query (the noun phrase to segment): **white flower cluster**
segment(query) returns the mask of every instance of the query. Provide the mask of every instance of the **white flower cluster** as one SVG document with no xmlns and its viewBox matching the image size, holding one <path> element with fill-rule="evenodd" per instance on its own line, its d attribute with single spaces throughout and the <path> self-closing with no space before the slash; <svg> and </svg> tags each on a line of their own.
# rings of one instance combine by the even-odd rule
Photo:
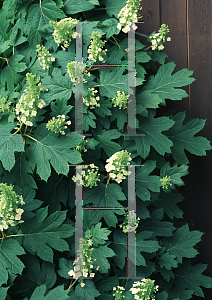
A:
<svg viewBox="0 0 212 300">
<path fill-rule="evenodd" d="M 171 37 L 166 37 L 166 36 L 168 33 L 169 32 L 168 25 L 164 24 L 162 24 L 160 29 L 158 33 L 153 32 L 149 37 L 149 41 L 150 40 L 152 44 L 151 48 L 154 50 L 159 49 L 157 50 L 162 50 L 164 49 L 163 42 L 170 41 L 171 41 Z"/>
<path fill-rule="evenodd" d="M 169 183 L 171 182 L 170 176 L 168 177 L 167 178 L 167 174 L 165 178 L 164 176 L 162 179 L 160 179 L 163 190 L 165 187 L 165 189 L 169 189 L 167 188 L 173 184 Z"/>
<path fill-rule="evenodd" d="M 151 299 L 154 300 L 155 298 L 154 292 L 155 293 L 157 292 L 159 287 L 158 285 L 154 286 L 154 284 L 155 280 L 147 279 L 143 278 L 140 283 L 139 281 L 134 283 L 132 288 L 129 291 L 134 295 L 134 299 L 139 300 L 147 300 Z"/>
<path fill-rule="evenodd" d="M 91 43 L 88 49 L 88 53 L 89 53 L 88 59 L 93 61 L 96 62 L 97 60 L 98 59 L 103 62 L 105 62 L 102 56 L 107 54 L 106 53 L 107 49 L 103 50 L 104 49 L 101 49 L 105 44 L 106 41 L 102 41 L 101 39 L 102 35 L 98 32 L 93 30 L 91 38 Z"/>
<path fill-rule="evenodd" d="M 4 113 L 5 109 L 6 111 L 7 109 L 8 113 L 10 108 L 11 102 L 7 102 L 6 98 L 5 98 L 0 95 L 0 112 L 3 113 Z"/>
<path fill-rule="evenodd" d="M 91 245 L 92 247 L 92 241 L 91 239 L 87 240 L 85 240 L 82 238 L 79 243 L 80 244 L 80 248 L 81 249 L 77 250 L 78 254 L 78 258 L 75 260 L 73 264 L 75 265 L 74 270 L 75 271 L 71 270 L 67 273 L 71 276 L 74 276 L 74 279 L 79 279 L 81 286 L 82 287 L 84 287 L 83 279 L 80 279 L 78 278 L 82 276 L 87 277 L 88 277 L 88 273 L 90 277 L 94 277 L 96 273 L 92 272 L 93 267 L 94 268 L 92 260 L 92 256 L 93 248 L 90 248 Z M 98 266 L 97 265 L 96 270 L 98 270 L 100 266 Z"/>
<path fill-rule="evenodd" d="M 85 151 L 83 152 L 87 152 L 87 148 L 86 150 L 85 146 L 88 141 L 83 139 L 86 139 L 85 138 L 85 136 L 83 136 L 83 138 L 82 142 L 75 148 L 74 149 L 79 151 L 80 152 Z"/>
<path fill-rule="evenodd" d="M 118 152 L 117 152 L 108 159 L 105 161 L 109 163 L 105 166 L 107 172 L 109 173 L 110 177 L 118 183 L 122 182 L 122 178 L 123 179 L 127 178 L 125 177 L 131 174 L 131 172 L 126 170 L 126 167 L 122 166 L 125 165 L 129 165 L 132 158 L 130 157 L 131 153 L 128 153 L 127 150 L 123 150 Z"/>
<path fill-rule="evenodd" d="M 115 291 L 113 294 L 114 297 L 115 295 L 115 300 L 121 300 L 125 298 L 124 294 L 123 296 L 122 294 L 125 289 L 124 287 L 118 286 L 117 287 L 113 287 L 113 291 Z"/>
<path fill-rule="evenodd" d="M 50 130 L 55 133 L 62 133 L 60 134 L 65 135 L 65 131 L 64 130 L 68 127 L 66 126 L 71 124 L 71 121 L 66 121 L 65 119 L 65 115 L 58 115 L 56 120 L 54 116 L 51 120 L 50 119 L 46 125 L 46 127 L 49 131 Z"/>
<path fill-rule="evenodd" d="M 21 220 L 21 216 L 24 210 L 18 207 L 21 205 L 26 204 L 24 203 L 22 195 L 18 196 L 13 189 L 14 186 L 10 185 L 9 187 L 7 184 L 1 183 L 0 186 L 0 220 L 0 230 L 2 231 L 9 228 L 9 226 L 14 226 L 17 224 L 16 220 L 19 223 L 23 223 L 25 221 Z"/>
<path fill-rule="evenodd" d="M 16 105 L 16 114 L 19 115 L 21 112 L 21 116 L 16 117 L 18 120 L 28 126 L 33 126 L 32 122 L 34 118 L 37 114 L 37 108 L 38 108 L 42 109 L 43 107 L 46 103 L 41 99 L 40 98 L 40 92 L 42 91 L 46 91 L 49 89 L 44 89 L 39 82 L 40 81 L 40 77 L 34 80 L 35 76 L 37 76 L 31 73 L 27 73 L 26 76 L 26 80 L 29 86 L 25 89 L 19 101 Z"/>
<path fill-rule="evenodd" d="M 40 64 L 43 69 L 43 70 L 47 69 L 47 71 L 55 60 L 55 58 L 51 56 L 51 55 L 48 50 L 45 49 L 45 46 L 42 46 L 38 45 L 36 46 L 37 50 L 35 50 L 39 53 L 37 53 L 38 59 L 40 62 Z"/>
<path fill-rule="evenodd" d="M 119 109 L 123 108 L 123 109 L 127 108 L 128 99 L 128 95 L 126 95 L 123 91 L 122 93 L 119 91 L 117 91 L 117 95 L 116 98 L 112 98 L 111 100 L 114 105 L 114 107 L 119 106 Z"/>
<path fill-rule="evenodd" d="M 76 183 L 82 185 L 80 186 L 89 187 L 90 185 L 90 188 L 94 186 L 97 186 L 97 181 L 100 181 L 99 176 L 101 174 L 97 174 L 99 168 L 93 164 L 91 164 L 88 166 L 83 166 L 83 168 L 81 168 L 86 170 L 82 170 L 82 180 L 80 180 L 81 176 L 77 174 L 77 177 L 75 176 L 72 177 L 72 180 Z M 89 169 L 87 168 L 89 167 Z"/>
<path fill-rule="evenodd" d="M 76 74 L 79 74 L 79 70 L 81 69 L 80 74 L 87 75 L 89 78 L 91 73 L 86 70 L 86 65 L 82 65 L 84 64 L 81 62 L 71 61 L 73 62 L 68 63 L 67 65 L 68 73 L 71 79 L 71 81 L 75 83 L 75 85 L 80 82 L 81 82 L 81 78 Z M 85 83 L 87 82 L 83 77 L 83 82 Z"/>
<path fill-rule="evenodd" d="M 125 233 L 135 231 L 135 230 L 138 226 L 138 225 L 140 218 L 135 219 L 135 215 L 134 210 L 130 211 L 129 213 L 125 214 L 123 222 L 123 224 L 119 224 L 120 228 L 123 228 L 123 232 Z"/>
<path fill-rule="evenodd" d="M 98 91 L 93 88 L 88 88 L 88 94 L 87 96 L 83 96 L 83 101 L 86 105 L 87 106 L 91 106 L 90 109 L 94 109 L 95 107 L 94 107 L 96 104 L 96 107 L 100 107 L 100 106 L 101 105 L 96 102 L 100 100 L 100 97 L 99 96 L 95 97 L 95 95 Z"/>
<path fill-rule="evenodd" d="M 118 15 L 119 21 L 118 25 L 117 23 L 117 27 L 120 31 L 122 29 L 123 32 L 126 33 L 129 31 L 130 31 L 130 25 L 134 22 L 138 22 L 137 12 L 138 12 L 141 0 L 128 0 L 126 3 L 126 4 L 121 10 Z M 134 23 L 132 27 L 134 31 L 135 30 L 138 28 Z M 142 9 L 141 7 L 140 9 Z M 122 28 L 123 27 L 125 28 Z"/>
<path fill-rule="evenodd" d="M 55 29 L 53 34 L 55 42 L 58 44 L 58 47 L 61 43 L 61 48 L 64 50 L 69 47 L 70 43 L 72 39 L 76 38 L 77 34 L 75 31 L 75 29 L 77 22 L 80 22 L 76 19 L 72 19 L 70 16 L 70 18 L 66 18 L 59 21 L 60 22 L 51 21 L 49 22 L 52 27 L 53 25 L 54 29 Z"/>
</svg>

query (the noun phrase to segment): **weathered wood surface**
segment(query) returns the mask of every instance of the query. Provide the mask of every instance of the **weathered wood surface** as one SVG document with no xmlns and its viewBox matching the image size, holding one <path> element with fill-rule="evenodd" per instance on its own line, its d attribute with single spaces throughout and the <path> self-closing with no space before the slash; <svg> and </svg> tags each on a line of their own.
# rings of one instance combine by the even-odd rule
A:
<svg viewBox="0 0 212 300">
<path fill-rule="evenodd" d="M 188 87 L 184 88 L 190 96 L 180 101 L 174 101 L 168 100 L 166 107 L 162 108 L 164 112 L 171 109 L 176 109 L 177 112 L 188 110 L 191 118 L 207 119 L 205 126 L 201 132 L 197 135 L 203 136 L 212 142 L 212 0 L 143 0 L 141 3 L 142 9 L 141 11 L 143 24 L 139 24 L 138 31 L 147 35 L 159 29 L 161 24 L 165 23 L 169 26 L 170 32 L 171 42 L 166 42 L 164 51 L 168 56 L 166 62 L 174 61 L 176 64 L 175 72 L 183 68 L 187 68 L 194 71 L 193 76 L 196 80 Z M 207 156 L 199 157 L 186 152 L 189 162 L 189 175 L 183 178 L 185 186 L 177 189 L 185 197 L 184 201 L 181 205 L 184 215 L 185 220 L 189 223 L 190 230 L 197 230 L 205 232 L 199 245 L 199 254 L 197 257 L 197 263 L 209 264 L 205 274 L 212 277 L 212 150 L 207 151 Z M 205 294 L 205 299 L 212 299 L 212 289 L 203 289 Z M 198 297 L 194 297 L 191 299 L 203 299 Z"/>
</svg>

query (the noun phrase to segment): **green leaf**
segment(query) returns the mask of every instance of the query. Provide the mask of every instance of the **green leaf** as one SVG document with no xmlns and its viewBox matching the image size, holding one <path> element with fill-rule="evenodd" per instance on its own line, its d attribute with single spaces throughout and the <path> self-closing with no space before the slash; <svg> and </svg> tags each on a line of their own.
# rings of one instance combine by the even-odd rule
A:
<svg viewBox="0 0 212 300">
<path fill-rule="evenodd" d="M 142 228 L 142 230 L 150 231 L 154 234 L 152 235 L 153 237 L 160 236 L 165 236 L 167 237 L 172 236 L 172 233 L 175 228 L 173 224 L 174 223 L 163 221 L 160 220 L 163 218 L 163 209 L 159 209 L 152 212 L 151 216 L 152 217 L 145 220 L 140 220 L 139 225 L 140 228 Z"/>
<path fill-rule="evenodd" d="M 105 277 L 107 278 L 103 278 L 98 281 L 98 289 L 101 294 L 105 293 L 103 292 L 111 291 L 113 288 L 114 287 L 118 285 L 119 283 L 119 281 L 117 277 Z"/>
<path fill-rule="evenodd" d="M 84 280 L 85 286 L 83 287 L 82 288 L 80 284 L 78 284 L 75 289 L 75 294 L 77 298 L 77 299 L 82 300 L 95 300 L 96 297 L 100 296 L 100 294 L 98 290 L 97 290 L 93 281 L 89 280 Z"/>
<path fill-rule="evenodd" d="M 75 55 L 76 49 L 75 51 L 76 46 L 75 45 L 75 41 L 74 41 L 72 42 L 71 42 L 69 47 L 68 47 L 67 51 L 61 50 L 62 51 L 58 51 L 53 55 L 56 59 L 55 63 L 55 67 L 61 66 L 61 72 L 63 75 L 67 73 L 67 64 L 72 61 L 75 61 Z"/>
<path fill-rule="evenodd" d="M 156 294 L 156 298 L 154 299 L 159 300 L 167 300 L 168 298 L 168 293 L 167 295 L 166 291 L 161 292 L 163 293 L 158 293 Z"/>
<path fill-rule="evenodd" d="M 28 16 L 26 25 L 28 36 L 28 40 L 31 48 L 35 48 L 37 46 L 36 45 L 40 44 L 41 38 L 41 36 L 38 30 L 49 23 L 50 20 L 57 21 L 57 18 L 65 18 L 66 16 L 63 11 L 58 8 L 53 0 L 44 0 L 38 4 L 32 4 L 28 12 Z"/>
<path fill-rule="evenodd" d="M 85 132 L 89 130 L 89 126 L 93 128 L 96 128 L 96 124 L 94 120 L 96 120 L 96 116 L 91 112 L 88 109 L 86 114 L 83 114 L 83 129 Z"/>
<path fill-rule="evenodd" d="M 149 175 L 156 167 L 156 162 L 154 161 L 146 161 L 143 167 L 137 167 L 136 174 L 136 193 L 138 197 L 144 201 L 149 201 L 150 199 L 150 190 L 154 192 L 159 192 L 160 190 L 161 183 L 160 181 L 160 177 L 155 175 Z"/>
<path fill-rule="evenodd" d="M 110 100 L 108 99 L 104 99 L 104 101 L 102 97 L 101 96 L 99 101 L 100 107 L 96 107 L 95 109 L 95 113 L 100 116 L 104 118 L 105 118 L 105 115 L 110 116 L 112 115 L 111 111 L 112 110 L 108 109 L 112 107 L 112 104 Z"/>
<path fill-rule="evenodd" d="M 95 148 L 100 142 L 97 141 L 93 138 L 89 138 L 85 139 L 89 142 L 86 143 L 86 148 L 90 149 L 95 150 Z"/>
<path fill-rule="evenodd" d="M 206 271 L 207 265 L 203 264 L 197 264 L 193 266 L 191 266 L 191 262 L 192 261 L 188 260 L 181 265 L 179 267 L 176 271 L 176 288 L 180 289 L 185 288 L 194 292 L 194 295 L 201 297 L 205 297 L 204 296 L 203 292 L 200 286 L 202 286 L 206 288 L 212 288 L 212 279 L 208 276 L 202 275 L 202 272 Z"/>
<path fill-rule="evenodd" d="M 76 2 L 75 0 L 65 0 L 64 3 L 64 9 L 65 13 L 71 15 L 75 14 L 79 12 L 92 10 L 95 6 L 93 4 L 95 3 L 91 3 L 91 1 L 84 0 L 80 0 Z"/>
<path fill-rule="evenodd" d="M 107 32 L 106 36 L 106 39 L 108 39 L 113 35 L 115 34 L 116 35 L 121 31 L 117 28 L 118 20 L 114 18 L 109 18 L 111 19 L 106 19 L 106 20 L 102 22 L 102 26 L 103 25 L 107 27 L 103 29 Z"/>
<path fill-rule="evenodd" d="M 193 291 L 189 290 L 185 290 L 185 289 L 181 287 L 180 290 L 174 287 L 169 293 L 169 299 L 174 300 L 183 300 L 192 299 Z"/>
<path fill-rule="evenodd" d="M 125 259 L 127 256 L 127 251 L 128 253 L 128 258 L 132 261 L 134 261 L 135 257 L 135 253 L 130 252 L 128 246 L 129 241 L 127 236 L 128 235 L 119 230 L 115 230 L 113 237 L 113 242 L 115 243 L 111 246 L 114 250 L 117 256 L 113 258 L 114 261 L 117 266 L 122 269 L 125 265 Z M 152 253 L 156 251 L 160 248 L 160 247 L 157 241 L 149 240 L 145 240 L 148 239 L 152 236 L 152 232 L 147 231 L 143 231 L 136 234 L 136 266 L 146 266 L 146 262 L 144 257 L 139 253 L 142 252 Z"/>
<path fill-rule="evenodd" d="M 58 210 L 61 210 L 61 205 L 60 203 L 66 204 L 68 197 L 68 185 L 66 180 L 60 176 L 53 170 L 52 169 L 51 175 L 48 180 L 47 183 L 43 181 L 38 182 L 38 188 L 37 197 L 45 202 L 46 203 L 44 204 L 49 206 L 49 212 L 50 214 Z"/>
<path fill-rule="evenodd" d="M 154 118 L 156 111 L 152 109 L 150 111 L 149 109 L 149 114 L 148 118 L 146 117 L 140 117 L 141 121 L 139 119 L 139 125 L 140 130 L 138 130 L 139 135 L 140 134 L 144 134 L 144 136 L 140 137 L 132 137 L 132 140 L 135 140 L 136 142 L 137 153 L 143 158 L 145 159 L 148 155 L 150 151 L 150 146 L 154 147 L 157 152 L 161 155 L 164 156 L 166 152 L 171 154 L 171 148 L 173 145 L 172 141 L 165 135 L 161 133 L 161 132 L 166 130 L 172 126 L 174 124 L 172 120 L 171 120 L 167 117 L 162 117 Z"/>
<path fill-rule="evenodd" d="M 100 5 L 98 0 L 88 0 L 89 2 L 95 5 Z"/>
<path fill-rule="evenodd" d="M 198 231 L 189 231 L 189 227 L 187 223 L 179 228 L 174 232 L 172 237 L 166 238 L 163 239 L 163 244 L 167 249 L 166 251 L 170 253 L 171 255 L 175 255 L 177 258 L 177 262 L 181 263 L 182 265 L 182 258 L 184 257 L 188 258 L 192 258 L 196 256 L 199 252 L 194 248 L 193 248 L 197 243 L 201 241 L 202 233 Z"/>
<path fill-rule="evenodd" d="M 151 59 L 152 61 L 152 59 L 149 54 L 145 51 L 136 51 L 136 57 L 135 55 L 136 60 L 136 64 L 141 63 L 146 63 L 150 61 Z"/>
<path fill-rule="evenodd" d="M 115 121 L 113 120 L 117 119 L 117 126 L 119 130 L 122 130 L 124 127 L 125 123 L 127 123 L 127 109 L 119 109 L 118 107 L 114 107 L 111 109 L 112 115 L 110 117 L 111 121 Z"/>
<path fill-rule="evenodd" d="M 37 186 L 35 181 L 32 175 L 33 171 L 28 161 L 24 152 L 20 152 L 22 153 L 16 153 L 15 156 L 15 164 L 13 168 L 12 168 L 9 173 L 8 171 L 4 172 L 4 181 L 11 184 L 17 184 L 20 188 L 24 188 L 25 186 L 29 186 L 32 188 L 37 189 Z"/>
<path fill-rule="evenodd" d="M 55 117 L 59 115 L 67 115 L 73 107 L 72 105 L 67 105 L 67 103 L 68 99 L 64 98 L 57 98 L 56 102 L 51 102 L 51 107 L 52 113 L 50 113 L 51 117 Z"/>
<path fill-rule="evenodd" d="M 94 210 L 84 211 L 89 214 L 90 217 L 93 222 L 98 223 L 102 216 L 105 220 L 108 226 L 116 227 L 116 225 L 118 222 L 116 215 L 116 214 L 123 215 L 125 211 L 121 210 L 121 211 L 117 209 L 115 210 L 109 209 L 113 207 L 118 207 L 123 209 L 123 206 L 117 201 L 122 201 L 126 200 L 126 198 L 119 185 L 114 183 L 109 184 L 107 187 L 103 183 L 99 183 L 97 187 L 93 187 L 92 189 L 85 189 L 83 193 L 83 205 L 92 204 L 90 203 L 94 204 L 90 207 L 102 207 L 107 208 L 108 206 L 108 210 L 102 209 L 104 210 Z"/>
<path fill-rule="evenodd" d="M 178 202 L 182 202 L 183 201 L 183 197 L 181 194 L 177 193 L 160 193 L 158 200 L 159 201 L 154 202 L 154 206 L 159 209 L 161 207 L 168 216 L 170 218 L 173 220 L 174 217 L 178 218 L 182 218 L 183 212 L 177 205 Z"/>
<path fill-rule="evenodd" d="M 64 76 L 62 76 L 61 71 L 60 69 L 56 68 L 54 68 L 52 73 L 52 77 L 50 76 L 45 76 L 42 81 L 42 85 L 43 87 L 48 89 L 48 92 L 43 93 L 41 98 L 45 101 L 46 105 L 50 104 L 51 101 L 59 99 L 64 98 L 64 100 L 68 100 L 71 98 L 72 92 L 73 83 L 72 83 L 68 73 Z"/>
<path fill-rule="evenodd" d="M 18 294 L 34 289 L 38 286 L 46 284 L 48 290 L 54 286 L 57 278 L 55 271 L 55 265 L 49 262 L 43 261 L 42 261 L 41 265 L 37 257 L 28 253 L 23 259 L 26 268 L 21 277 L 18 277 L 16 280 L 15 293 Z"/>
<path fill-rule="evenodd" d="M 101 68 L 99 72 L 100 74 L 100 92 L 101 96 L 105 96 L 109 98 L 116 98 L 117 94 L 117 91 L 128 93 L 128 84 L 127 82 L 128 78 L 128 74 L 124 75 L 122 75 L 125 70 L 124 68 L 114 67 L 113 67 L 111 71 L 109 68 Z"/>
<path fill-rule="evenodd" d="M 14 152 L 16 151 L 20 152 L 24 151 L 24 144 L 22 136 L 19 134 L 12 135 L 9 131 L 8 129 L 1 129 L 0 132 L 0 159 L 4 168 L 9 171 L 12 169 L 15 164 L 15 157 Z"/>
<path fill-rule="evenodd" d="M 70 291 L 64 289 L 63 285 L 59 286 L 58 286 L 53 289 L 45 296 L 45 294 L 47 291 L 46 285 L 42 285 L 38 287 L 37 287 L 34 291 L 31 297 L 30 296 L 30 300 L 39 300 L 37 299 L 44 300 L 56 300 L 61 299 L 65 300 L 69 299 L 68 292 Z"/>
<path fill-rule="evenodd" d="M 107 242 L 104 241 L 108 240 L 108 236 L 111 232 L 112 231 L 105 229 L 107 228 L 100 228 L 102 224 L 102 222 L 98 223 L 97 222 L 96 226 L 92 226 L 91 230 L 90 231 L 92 236 L 92 240 L 94 247 L 98 247 L 99 245 L 103 245 Z"/>
<path fill-rule="evenodd" d="M 193 154 L 200 156 L 206 156 L 206 150 L 212 149 L 210 142 L 206 138 L 201 136 L 195 137 L 194 136 L 197 132 L 201 131 L 205 124 L 206 120 L 195 119 L 191 119 L 185 124 L 182 123 L 186 120 L 185 118 L 186 111 L 180 112 L 173 116 L 168 116 L 175 121 L 174 125 L 168 130 L 163 133 L 173 142 L 173 146 L 171 150 L 173 157 L 176 162 L 181 165 L 187 165 L 189 161 L 186 156 L 184 149 L 188 151 Z"/>
<path fill-rule="evenodd" d="M 0 292 L 0 299 L 5 300 L 7 296 L 7 291 L 9 288 L 8 286 L 7 288 L 1 287 Z"/>
<path fill-rule="evenodd" d="M 175 89 L 178 87 L 182 87 L 191 84 L 196 79 L 188 77 L 193 74 L 193 71 L 190 71 L 186 68 L 183 69 L 179 71 L 172 75 L 171 74 L 173 71 L 176 65 L 174 62 L 169 62 L 169 63 L 162 65 L 155 76 L 151 75 L 147 81 L 144 88 L 146 90 L 154 90 L 153 94 L 154 93 L 158 93 L 160 97 L 164 99 L 177 100 L 182 100 L 182 98 L 184 98 L 188 96 L 188 94 L 182 89 Z"/>
<path fill-rule="evenodd" d="M 35 133 L 34 137 L 37 141 L 30 146 L 28 150 L 28 155 L 33 163 L 33 164 L 37 166 L 37 173 L 43 180 L 47 181 L 51 173 L 50 163 L 58 174 L 67 175 L 69 171 L 69 167 L 68 163 L 75 164 L 82 162 L 81 158 L 81 154 L 76 150 L 70 150 L 70 148 L 73 148 L 79 145 L 83 138 L 82 136 L 61 136 L 59 137 L 54 133 L 46 129 L 46 124 L 41 124 L 37 129 Z"/>
<path fill-rule="evenodd" d="M 164 268 L 162 269 L 157 270 L 157 273 L 160 273 L 163 277 L 165 280 L 169 282 L 171 278 L 175 278 L 175 276 L 173 272 Z"/>
<path fill-rule="evenodd" d="M 101 143 L 97 146 L 100 148 L 102 147 L 107 155 L 109 157 L 113 155 L 115 153 L 121 150 L 121 146 L 117 143 L 110 141 L 113 139 L 118 139 L 120 136 L 120 134 L 117 129 L 114 129 L 110 130 L 106 130 L 102 131 L 102 134 L 97 136 L 97 138 L 100 142 Z"/>
<path fill-rule="evenodd" d="M 161 64 L 164 64 L 165 62 L 165 58 L 166 58 L 169 56 L 162 51 L 160 50 L 155 50 L 150 53 L 150 54 L 153 60 L 153 61 L 157 61 Z"/>
<path fill-rule="evenodd" d="M 93 257 L 94 261 L 93 263 L 95 267 L 99 266 L 99 272 L 102 273 L 108 273 L 109 268 L 110 270 L 110 265 L 107 259 L 107 257 L 113 257 L 116 255 L 112 249 L 108 247 L 108 243 L 109 245 L 110 243 L 109 241 L 106 245 L 102 246 L 100 246 L 97 248 L 94 247 L 94 249 L 92 253 L 92 257 Z M 95 260 L 96 258 L 96 262 Z"/>
<path fill-rule="evenodd" d="M 28 186 L 24 186 L 23 190 L 22 188 L 22 193 L 25 204 L 22 205 L 22 207 L 24 210 L 23 214 L 22 215 L 22 219 L 24 220 L 29 219 L 35 216 L 35 214 L 31 212 L 34 210 L 35 210 L 41 206 L 43 202 L 37 199 L 34 199 L 36 194 L 35 190 Z"/>
<path fill-rule="evenodd" d="M 126 4 L 126 0 L 115 0 L 117 1 L 110 0 L 106 0 L 106 11 L 109 17 L 112 17 L 114 15 L 116 17 L 118 17 L 118 15 L 121 10 L 125 5 Z"/>
<path fill-rule="evenodd" d="M 185 176 L 190 173 L 188 171 L 188 166 L 184 165 L 177 167 L 178 163 L 174 163 L 173 167 L 170 167 L 170 162 L 166 162 L 162 168 L 160 170 L 160 174 L 161 178 L 166 177 L 166 176 L 170 177 L 170 182 L 172 185 L 167 187 L 169 188 L 166 190 L 168 191 L 175 188 L 175 185 L 179 186 L 183 186 L 184 184 L 180 177 Z"/>
<path fill-rule="evenodd" d="M 6 239 L 1 242 L 0 247 L 0 286 L 5 283 L 7 283 L 8 277 L 8 270 L 9 270 L 14 274 L 21 274 L 25 266 L 22 262 L 18 257 L 18 255 L 22 255 L 26 253 L 24 250 L 20 245 L 17 240 L 13 239 Z"/>
<path fill-rule="evenodd" d="M 21 62 L 20 62 L 23 58 L 24 57 L 23 55 L 13 54 L 9 59 L 8 65 L 2 70 L 1 75 L 1 85 L 7 85 L 7 90 L 11 91 L 11 93 L 14 89 L 14 85 L 16 85 L 22 80 L 23 76 L 17 73 L 20 73 L 24 71 L 27 67 L 25 63 Z"/>
<path fill-rule="evenodd" d="M 165 253 L 163 253 L 160 257 L 159 255 L 158 264 L 160 265 L 160 269 L 161 268 L 165 267 L 167 270 L 171 270 L 173 268 L 171 267 L 176 268 L 178 267 L 178 264 L 176 260 L 175 261 L 176 256 L 175 255 L 171 255 L 167 252 Z"/>
<path fill-rule="evenodd" d="M 145 108 L 145 109 L 150 108 L 159 108 L 159 104 L 163 102 L 163 99 L 157 94 L 152 91 L 154 90 L 145 90 L 136 95 L 136 113 L 138 113 L 139 114 L 142 109 Z"/>
<path fill-rule="evenodd" d="M 73 235 L 75 229 L 70 225 L 66 224 L 62 224 L 66 217 L 66 211 L 58 211 L 52 214 L 47 218 L 46 218 L 48 211 L 48 207 L 46 207 L 37 211 L 37 216 L 25 222 L 21 225 L 23 236 L 24 234 L 23 246 L 29 253 L 34 254 L 36 253 L 39 257 L 45 261 L 53 262 L 53 252 L 52 248 L 62 252 L 64 251 L 68 251 L 69 247 L 67 243 L 64 239 Z"/>
<path fill-rule="evenodd" d="M 68 272 L 73 269 L 73 261 L 70 261 L 64 258 L 60 258 L 59 260 L 59 264 L 60 270 L 59 268 L 58 273 L 61 277 L 65 278 L 68 277 Z"/>
</svg>

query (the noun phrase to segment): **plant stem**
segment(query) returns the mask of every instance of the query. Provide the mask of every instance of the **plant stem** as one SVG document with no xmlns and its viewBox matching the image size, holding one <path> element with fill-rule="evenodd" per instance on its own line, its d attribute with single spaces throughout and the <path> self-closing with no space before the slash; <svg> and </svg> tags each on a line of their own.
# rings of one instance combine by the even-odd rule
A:
<svg viewBox="0 0 212 300">
<path fill-rule="evenodd" d="M 23 136 L 26 136 L 32 139 L 37 142 L 39 142 L 37 140 L 30 136 L 26 134 L 23 134 Z"/>
<path fill-rule="evenodd" d="M 75 283 L 78 279 L 77 279 L 71 284 L 70 284 L 69 288 L 66 290 L 70 290 L 71 288 Z"/>
<path fill-rule="evenodd" d="M 22 127 L 23 123 L 22 124 L 21 122 L 20 127 L 16 132 L 11 135 L 13 135 L 20 131 Z"/>
</svg>

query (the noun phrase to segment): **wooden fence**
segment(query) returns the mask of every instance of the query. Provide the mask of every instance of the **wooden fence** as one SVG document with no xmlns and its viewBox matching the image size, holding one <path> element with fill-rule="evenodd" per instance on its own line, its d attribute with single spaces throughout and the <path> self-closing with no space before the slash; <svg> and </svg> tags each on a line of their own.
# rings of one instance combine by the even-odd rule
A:
<svg viewBox="0 0 212 300">
<path fill-rule="evenodd" d="M 145 22 L 138 25 L 138 32 L 143 33 L 148 35 L 154 31 L 157 32 L 161 24 L 166 23 L 170 30 L 169 35 L 171 38 L 171 42 L 166 42 L 164 51 L 168 56 L 165 63 L 173 61 L 177 64 L 174 72 L 186 68 L 190 70 L 194 70 L 193 76 L 196 80 L 189 86 L 184 88 L 190 96 L 180 101 L 174 101 L 168 100 L 166 107 L 162 108 L 165 111 L 172 109 L 179 111 L 189 111 L 191 118 L 207 119 L 204 129 L 200 131 L 199 135 L 203 136 L 212 141 L 212 0 L 142 0 L 141 5 L 142 9 L 140 14 L 144 17 L 138 21 Z M 206 156 L 199 157 L 186 152 L 189 162 L 189 175 L 183 178 L 185 186 L 177 189 L 185 198 L 183 202 L 180 206 L 184 213 L 184 218 L 188 223 L 191 230 L 199 230 L 205 233 L 202 238 L 202 242 L 199 243 L 199 254 L 197 257 L 197 263 L 201 263 L 208 264 L 208 268 L 205 274 L 212 277 L 212 150 L 209 150 Z M 212 289 L 203 289 L 207 300 L 212 299 Z M 204 298 L 194 297 L 191 299 L 202 299 Z"/>
</svg>

